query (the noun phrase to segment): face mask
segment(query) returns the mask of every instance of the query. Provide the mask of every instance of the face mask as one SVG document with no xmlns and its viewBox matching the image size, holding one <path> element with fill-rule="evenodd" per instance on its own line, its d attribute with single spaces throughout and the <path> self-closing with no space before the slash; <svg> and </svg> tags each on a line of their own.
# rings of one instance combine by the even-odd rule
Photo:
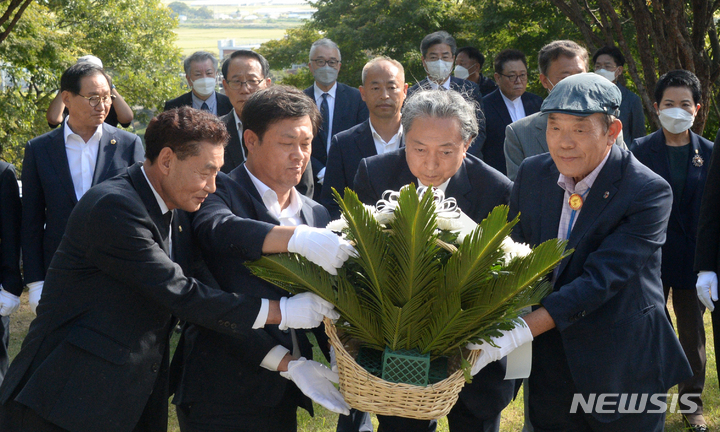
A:
<svg viewBox="0 0 720 432">
<path fill-rule="evenodd" d="M 674 134 L 679 134 L 684 132 L 692 126 L 694 122 L 694 116 L 682 108 L 667 108 L 659 112 L 659 119 L 663 128 Z"/>
<path fill-rule="evenodd" d="M 337 79 L 338 74 L 338 70 L 329 66 L 328 64 L 324 66 L 316 69 L 313 73 L 315 80 L 322 85 L 327 86 L 333 84 Z"/>
<path fill-rule="evenodd" d="M 463 66 L 457 65 L 454 70 L 454 73 L 455 77 L 462 79 L 466 79 L 469 77 L 469 73 L 468 69 L 464 68 Z"/>
<path fill-rule="evenodd" d="M 616 78 L 615 73 L 616 72 L 612 72 L 605 69 L 599 69 L 601 70 L 596 70 L 595 73 L 607 79 L 612 82 L 614 82 Z"/>
<path fill-rule="evenodd" d="M 548 88 L 548 94 L 550 94 L 553 90 L 555 86 L 556 85 L 552 83 L 549 79 L 549 78 L 547 79 L 548 83 L 552 86 L 549 90 Z"/>
<path fill-rule="evenodd" d="M 196 80 L 192 82 L 192 87 L 198 95 L 203 96 L 209 96 L 215 91 L 216 79 L 209 77 L 201 78 Z"/>
<path fill-rule="evenodd" d="M 426 69 L 429 76 L 434 79 L 439 81 L 443 81 L 448 78 L 452 70 L 453 63 L 451 62 L 440 60 L 435 61 L 430 61 L 426 62 Z"/>
</svg>

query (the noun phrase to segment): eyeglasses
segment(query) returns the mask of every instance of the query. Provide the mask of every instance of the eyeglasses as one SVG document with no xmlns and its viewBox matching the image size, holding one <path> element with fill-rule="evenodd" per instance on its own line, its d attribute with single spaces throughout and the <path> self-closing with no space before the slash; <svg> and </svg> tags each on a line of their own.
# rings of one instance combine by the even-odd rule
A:
<svg viewBox="0 0 720 432">
<path fill-rule="evenodd" d="M 248 89 L 252 89 L 256 88 L 261 84 L 263 80 L 257 79 L 251 79 L 246 81 L 237 80 L 233 80 L 227 81 L 228 87 L 234 90 L 240 90 L 243 86 L 247 86 Z"/>
<path fill-rule="evenodd" d="M 108 106 L 112 105 L 113 102 L 116 97 L 115 95 L 111 95 L 101 96 L 96 95 L 89 97 L 84 96 L 79 94 L 76 95 L 84 98 L 88 100 L 91 107 L 97 107 L 101 101 L 104 105 Z"/>
<path fill-rule="evenodd" d="M 315 63 L 318 67 L 324 67 L 326 64 L 333 68 L 339 64 L 340 62 L 339 60 L 333 59 L 328 60 L 322 59 L 311 59 L 311 61 Z"/>
<path fill-rule="evenodd" d="M 527 81 L 527 74 L 517 74 L 507 75 L 500 73 L 498 74 L 500 75 L 507 78 L 508 79 L 512 82 L 517 82 L 518 78 L 521 82 Z"/>
</svg>

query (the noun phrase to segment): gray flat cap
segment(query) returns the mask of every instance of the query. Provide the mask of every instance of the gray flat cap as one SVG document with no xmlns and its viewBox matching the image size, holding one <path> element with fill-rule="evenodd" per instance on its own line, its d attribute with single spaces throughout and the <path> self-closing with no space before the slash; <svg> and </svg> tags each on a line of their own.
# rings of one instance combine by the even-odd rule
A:
<svg viewBox="0 0 720 432">
<path fill-rule="evenodd" d="M 561 113 L 584 117 L 596 113 L 601 113 L 615 116 L 619 116 L 619 109 L 622 98 L 619 88 L 609 80 L 595 73 L 583 73 L 574 75 L 565 78 L 556 85 L 542 104 L 541 113 Z"/>
</svg>

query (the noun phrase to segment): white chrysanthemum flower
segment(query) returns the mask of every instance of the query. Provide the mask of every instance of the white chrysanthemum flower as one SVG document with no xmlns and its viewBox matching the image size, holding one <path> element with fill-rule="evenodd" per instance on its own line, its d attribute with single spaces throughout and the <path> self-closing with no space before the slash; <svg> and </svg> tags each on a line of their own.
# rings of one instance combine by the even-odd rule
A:
<svg viewBox="0 0 720 432">
<path fill-rule="evenodd" d="M 326 229 L 330 230 L 334 232 L 342 232 L 343 230 L 348 228 L 348 225 L 346 220 L 345 219 L 341 217 L 340 219 L 337 219 L 330 222 L 326 225 Z"/>
<path fill-rule="evenodd" d="M 501 245 L 504 255 L 503 259 L 506 265 L 513 259 L 517 257 L 524 257 L 531 253 L 532 249 L 528 245 L 524 243 L 517 243 L 513 241 L 510 237 L 506 237 L 503 241 Z"/>
<path fill-rule="evenodd" d="M 377 212 L 373 214 L 373 215 L 378 222 L 379 223 L 383 225 L 386 225 L 390 223 L 394 220 L 395 216 L 393 212 Z"/>
<path fill-rule="evenodd" d="M 453 231 L 461 229 L 463 226 L 463 224 L 459 217 L 446 218 L 438 216 L 436 220 L 437 220 L 437 225 L 439 229 L 447 231 Z"/>
</svg>

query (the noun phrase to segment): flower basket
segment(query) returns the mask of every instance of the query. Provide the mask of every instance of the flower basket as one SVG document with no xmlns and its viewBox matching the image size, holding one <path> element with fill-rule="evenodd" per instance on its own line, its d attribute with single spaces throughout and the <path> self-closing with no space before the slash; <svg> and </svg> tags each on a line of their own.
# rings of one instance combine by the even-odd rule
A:
<svg viewBox="0 0 720 432">
<path fill-rule="evenodd" d="M 396 416 L 424 420 L 436 419 L 447 415 L 457 401 L 459 393 L 465 383 L 465 378 L 458 358 L 452 359 L 450 368 L 455 369 L 449 377 L 437 383 L 423 386 L 389 382 L 370 373 L 356 362 L 355 358 L 359 350 L 359 342 L 351 339 L 345 344 L 340 340 L 335 325 L 326 317 L 325 322 L 326 332 L 334 349 L 340 381 L 340 391 L 348 404 L 352 407 L 361 411 L 390 416 Z M 471 363 L 477 358 L 478 351 L 465 351 L 466 360 Z"/>
</svg>

